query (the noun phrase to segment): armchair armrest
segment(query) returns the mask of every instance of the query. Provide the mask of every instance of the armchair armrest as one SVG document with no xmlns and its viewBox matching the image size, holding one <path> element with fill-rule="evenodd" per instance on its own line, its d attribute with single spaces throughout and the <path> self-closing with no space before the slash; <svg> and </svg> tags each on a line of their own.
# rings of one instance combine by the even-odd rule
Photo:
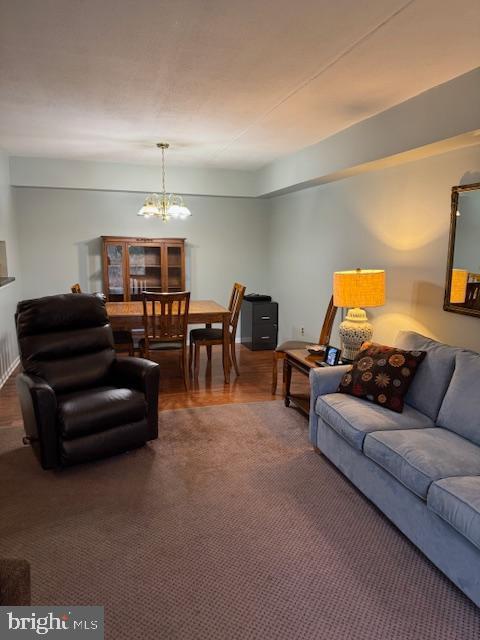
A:
<svg viewBox="0 0 480 640">
<path fill-rule="evenodd" d="M 146 394 L 150 391 L 153 384 L 157 383 L 157 390 L 159 376 L 160 366 L 156 363 L 146 359 L 133 357 L 117 357 L 112 366 L 112 372 L 116 383 L 122 385 L 133 388 Z"/>
<path fill-rule="evenodd" d="M 55 468 L 59 463 L 59 458 L 56 417 L 57 411 L 57 403 L 55 393 L 45 380 L 39 377 L 22 373 L 17 376 L 16 383 L 23 417 L 25 433 L 40 461 L 43 468 L 48 469 Z"/>
<path fill-rule="evenodd" d="M 112 374 L 115 385 L 123 386 L 137 390 L 145 394 L 147 405 L 147 416 L 149 427 L 150 436 L 152 440 L 158 437 L 158 397 L 160 366 L 156 363 L 142 358 L 128 357 L 120 357 L 115 360 L 112 366 Z"/>
<path fill-rule="evenodd" d="M 309 378 L 310 380 L 310 403 L 309 432 L 310 442 L 317 447 L 316 437 L 317 427 L 317 418 L 315 412 L 315 407 L 318 397 L 328 394 L 336 392 L 343 376 L 351 367 L 351 365 L 339 365 L 340 366 L 314 368 L 310 370 Z"/>
</svg>

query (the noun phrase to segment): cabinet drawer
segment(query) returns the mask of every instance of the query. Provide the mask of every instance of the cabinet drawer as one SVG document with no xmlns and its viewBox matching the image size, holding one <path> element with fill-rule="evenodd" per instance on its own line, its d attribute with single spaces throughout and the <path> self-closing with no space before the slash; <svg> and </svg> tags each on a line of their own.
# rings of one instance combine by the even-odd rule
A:
<svg viewBox="0 0 480 640">
<path fill-rule="evenodd" d="M 252 335 L 252 339 L 257 339 L 264 340 L 269 339 L 273 340 L 276 339 L 277 333 L 277 324 L 270 321 L 264 321 L 253 326 Z"/>
<path fill-rule="evenodd" d="M 252 338 L 252 347 L 251 345 L 252 350 L 274 350 L 277 344 L 276 337 L 267 339 L 260 337 L 258 338 Z"/>
<path fill-rule="evenodd" d="M 254 324 L 261 323 L 276 323 L 278 314 L 278 308 L 276 303 L 255 303 L 253 306 L 253 320 Z"/>
<path fill-rule="evenodd" d="M 277 325 L 269 321 L 265 321 L 254 326 L 252 334 L 252 349 L 274 349 L 277 344 Z"/>
</svg>

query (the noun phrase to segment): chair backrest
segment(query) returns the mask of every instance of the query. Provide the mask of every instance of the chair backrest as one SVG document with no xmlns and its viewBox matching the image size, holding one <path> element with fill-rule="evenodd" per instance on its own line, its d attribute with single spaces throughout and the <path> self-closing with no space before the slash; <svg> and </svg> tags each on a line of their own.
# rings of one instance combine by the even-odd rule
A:
<svg viewBox="0 0 480 640">
<path fill-rule="evenodd" d="M 162 293 L 156 293 L 145 291 L 143 293 L 143 317 L 146 347 L 151 342 L 186 342 L 188 330 L 188 318 L 190 298 L 190 292 Z"/>
<path fill-rule="evenodd" d="M 235 337 L 238 323 L 239 316 L 246 288 L 247 287 L 239 283 L 235 282 L 233 287 L 231 296 L 229 304 L 229 310 L 231 314 L 230 319 L 230 328 L 231 334 L 233 338 Z"/>
<path fill-rule="evenodd" d="M 465 304 L 473 308 L 477 308 L 480 307 L 480 282 L 474 282 L 472 283 L 468 283 L 467 286 Z"/>
<path fill-rule="evenodd" d="M 78 294 L 82 293 L 80 284 L 78 283 L 76 283 L 71 286 L 71 293 Z"/>
<path fill-rule="evenodd" d="M 321 331 L 318 343 L 320 345 L 325 345 L 329 344 L 334 320 L 337 312 L 337 307 L 333 303 L 333 295 L 329 302 L 329 303 Z"/>
<path fill-rule="evenodd" d="M 65 392 L 103 384 L 108 378 L 115 355 L 112 332 L 104 301 L 97 296 L 89 294 L 64 294 L 19 302 L 17 306 L 16 325 L 21 362 L 25 372 L 43 379 L 57 392 Z"/>
</svg>

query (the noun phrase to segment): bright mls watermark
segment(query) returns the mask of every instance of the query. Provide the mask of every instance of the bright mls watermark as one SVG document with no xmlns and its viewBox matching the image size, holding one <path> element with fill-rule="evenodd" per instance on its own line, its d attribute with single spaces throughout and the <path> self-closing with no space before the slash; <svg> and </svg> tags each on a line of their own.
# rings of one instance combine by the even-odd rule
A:
<svg viewBox="0 0 480 640">
<path fill-rule="evenodd" d="M 46 637 L 58 640 L 73 638 L 93 640 L 104 640 L 104 607 L 94 606 L 50 607 L 46 606 L 32 607 L 10 607 L 0 606 L 0 640 L 23 640 Z"/>
</svg>

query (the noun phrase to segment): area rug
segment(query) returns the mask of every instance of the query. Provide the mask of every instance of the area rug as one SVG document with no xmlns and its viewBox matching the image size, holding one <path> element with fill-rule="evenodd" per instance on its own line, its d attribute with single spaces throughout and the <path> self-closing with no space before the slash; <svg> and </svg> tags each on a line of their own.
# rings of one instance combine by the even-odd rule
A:
<svg viewBox="0 0 480 640">
<path fill-rule="evenodd" d="M 0 555 L 25 558 L 31 561 L 34 604 L 104 605 L 108 640 L 232 640 L 267 639 L 384 640 L 471 640 L 480 638 L 480 611 L 377 511 L 328 461 L 314 452 L 308 443 L 306 418 L 278 401 L 161 412 L 160 439 L 146 447 L 121 456 L 55 473 L 42 471 L 28 448 L 22 446 L 19 428 L 0 428 Z"/>
</svg>

